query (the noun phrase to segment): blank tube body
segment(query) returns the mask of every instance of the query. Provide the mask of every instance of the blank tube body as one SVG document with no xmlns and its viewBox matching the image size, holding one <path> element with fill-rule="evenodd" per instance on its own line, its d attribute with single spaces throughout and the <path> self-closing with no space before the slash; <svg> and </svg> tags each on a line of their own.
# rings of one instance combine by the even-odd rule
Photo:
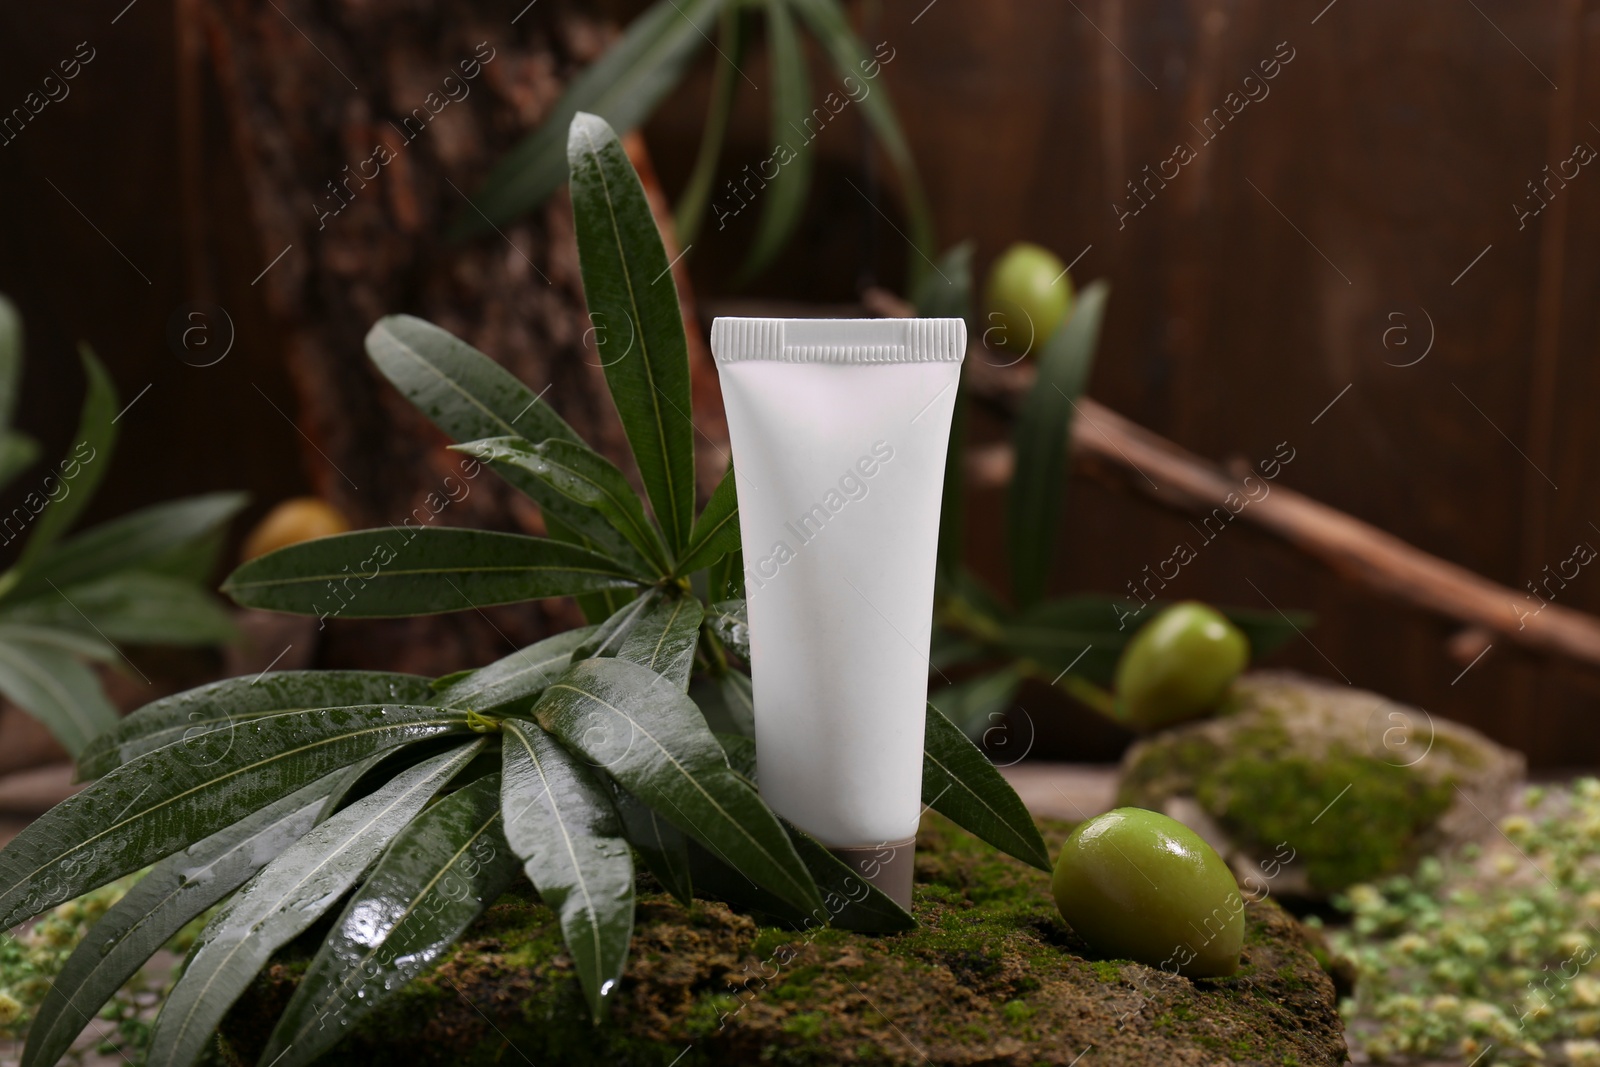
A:
<svg viewBox="0 0 1600 1067">
<path fill-rule="evenodd" d="M 800 320 L 718 318 L 711 339 L 727 412 L 737 483 L 750 627 L 759 787 L 773 809 L 832 848 L 861 848 L 906 841 L 918 825 L 931 618 L 943 469 L 967 331 L 960 319 Z"/>
</svg>

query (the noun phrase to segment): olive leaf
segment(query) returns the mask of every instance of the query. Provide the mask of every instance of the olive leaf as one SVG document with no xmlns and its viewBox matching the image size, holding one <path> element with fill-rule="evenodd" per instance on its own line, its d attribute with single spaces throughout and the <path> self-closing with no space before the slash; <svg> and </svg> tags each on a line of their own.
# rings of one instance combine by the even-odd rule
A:
<svg viewBox="0 0 1600 1067">
<path fill-rule="evenodd" d="M 194 918 L 232 892 L 315 825 L 344 772 L 335 772 L 160 861 L 97 921 L 64 964 L 32 1018 L 20 1067 L 47 1067 L 58 1062 L 90 1020 L 144 963 Z"/>
<path fill-rule="evenodd" d="M 714 603 L 709 608 L 707 622 L 720 641 L 733 650 L 748 663 L 750 656 L 749 620 L 746 602 L 741 599 Z"/>
<path fill-rule="evenodd" d="M 745 263 L 740 272 L 740 279 L 751 278 L 771 263 L 801 221 L 810 184 L 814 158 L 809 140 L 795 147 L 794 140 L 812 116 L 813 103 L 805 53 L 788 0 L 767 0 L 764 6 L 768 21 L 768 45 L 772 74 L 770 118 L 771 144 L 788 149 L 764 193 L 762 214 Z"/>
<path fill-rule="evenodd" d="M 693 521 L 694 489 L 694 438 L 686 340 L 675 281 L 642 187 L 612 128 L 596 115 L 580 113 L 572 120 L 568 143 L 573 208 L 584 287 L 599 358 L 655 514 L 675 555 L 687 545 Z"/>
<path fill-rule="evenodd" d="M 153 505 L 114 519 L 65 540 L 21 574 L 17 582 L 4 593 L 6 603 L 42 596 L 59 601 L 58 591 L 150 566 L 172 549 L 185 546 L 223 526 L 244 507 L 247 497 L 238 493 L 212 493 Z"/>
<path fill-rule="evenodd" d="M 489 357 L 441 328 L 413 316 L 387 316 L 372 328 L 365 341 L 373 365 L 454 442 L 470 442 L 486 438 L 517 437 L 541 441 L 555 439 L 581 444 L 581 439 L 542 398 Z M 496 472 L 540 506 L 552 538 L 580 544 L 621 563 L 630 563 L 632 551 L 626 539 L 595 511 L 554 490 L 525 470 L 495 462 Z M 474 479 L 478 472 L 463 470 L 462 479 Z M 444 489 L 454 495 L 448 479 Z"/>
<path fill-rule="evenodd" d="M 517 534 L 441 527 L 357 531 L 291 545 L 243 564 L 224 583 L 223 590 L 244 606 L 323 617 L 371 618 L 431 614 L 613 588 L 637 587 L 637 580 L 613 561 L 563 542 Z"/>
<path fill-rule="evenodd" d="M 690 904 L 694 895 L 688 850 L 688 840 L 682 832 L 655 812 L 651 807 L 629 793 L 614 781 L 608 779 L 614 805 L 622 823 L 623 836 L 666 890 L 685 905 Z"/>
<path fill-rule="evenodd" d="M 714 491 L 705 509 L 697 520 L 676 571 L 680 575 L 687 575 L 709 566 L 740 548 L 740 532 L 734 472 L 731 467 Z"/>
<path fill-rule="evenodd" d="M 115 386 L 106 370 L 87 345 L 80 345 L 80 356 L 88 383 L 79 423 L 69 461 L 64 461 L 58 487 L 63 491 L 59 497 L 51 490 L 51 498 L 40 513 L 18 559 L 12 569 L 13 574 L 26 575 L 71 527 L 89 503 L 108 468 L 117 434 L 114 422 L 118 403 Z"/>
<path fill-rule="evenodd" d="M 308 927 L 358 880 L 429 801 L 479 753 L 486 743 L 480 739 L 428 759 L 396 775 L 390 782 L 304 834 L 259 872 L 217 912 L 202 932 L 178 982 L 169 993 L 151 1036 L 150 1061 L 180 1067 L 198 1062 L 226 1012 L 276 950 Z"/>
<path fill-rule="evenodd" d="M 238 730 L 252 719 L 304 710 L 390 703 L 428 704 L 431 691 L 427 678 L 383 671 L 320 671 L 286 671 L 214 682 L 154 701 L 118 722 L 115 728 L 97 737 L 78 757 L 79 778 L 98 778 L 123 764 L 163 746 L 182 743 L 172 754 L 188 763 L 215 762 Z"/>
<path fill-rule="evenodd" d="M 605 656 L 614 656 L 632 631 L 666 595 L 660 587 L 653 587 L 638 598 L 624 605 L 594 628 L 589 637 L 572 654 L 573 660 Z"/>
<path fill-rule="evenodd" d="M 1101 280 L 1083 290 L 1070 318 L 1045 340 L 1038 354 L 1038 375 L 1021 406 L 1015 430 L 1016 472 L 1008 492 L 1007 539 L 1014 599 L 1025 607 L 1043 599 L 1054 551 L 1065 478 L 1070 432 L 1077 401 L 1087 386 L 1110 286 Z"/>
<path fill-rule="evenodd" d="M 732 772 L 694 703 L 650 669 L 619 659 L 592 659 L 577 663 L 543 695 L 533 712 L 538 723 L 568 747 L 581 754 L 673 824 L 782 899 L 807 912 L 821 904 L 815 885 L 775 817 L 755 792 Z"/>
<path fill-rule="evenodd" d="M 0 643 L 0 693 L 18 705 L 30 709 L 71 755 L 81 752 L 93 738 L 116 725 L 118 715 L 103 694 L 93 672 L 70 653 L 48 644 L 19 638 Z"/>
<path fill-rule="evenodd" d="M 239 813 L 269 804 L 306 784 L 383 749 L 469 729 L 465 713 L 445 709 L 392 705 L 295 712 L 257 719 L 228 734 L 216 734 L 216 759 L 170 759 L 164 749 L 148 753 L 114 770 L 28 825 L 0 854 L 0 928 L 6 928 L 198 841 L 236 821 Z"/>
<path fill-rule="evenodd" d="M 260 1062 L 278 1067 L 302 1067 L 315 1061 L 357 1022 L 383 1004 L 439 956 L 511 883 L 520 865 L 503 838 L 499 772 L 476 779 L 425 810 L 402 831 L 345 908 L 310 964 L 263 1051 Z"/>
<path fill-rule="evenodd" d="M 502 806 L 506 839 L 545 903 L 556 913 L 593 1016 L 599 1019 L 608 993 L 621 976 L 632 935 L 634 904 L 634 871 L 627 842 L 623 839 L 620 821 L 605 787 L 576 759 L 539 727 L 507 720 L 503 728 Z"/>
<path fill-rule="evenodd" d="M 922 801 L 981 839 L 1037 868 L 1048 872 L 1051 868 L 1048 852 L 1032 818 L 1012 788 L 979 749 L 953 723 L 929 703 L 926 714 Z"/>
<path fill-rule="evenodd" d="M 484 712 L 504 713 L 513 708 L 525 709 L 563 672 L 572 660 L 575 650 L 589 639 L 595 631 L 595 627 L 584 627 L 554 635 L 476 670 L 464 672 L 436 691 L 430 702 L 442 707 L 452 707 Z"/>
<path fill-rule="evenodd" d="M 669 569 L 660 535 L 646 516 L 643 507 L 621 471 L 587 446 L 557 438 L 535 444 L 517 437 L 498 437 L 464 443 L 451 447 L 492 463 L 499 469 L 510 466 L 523 470 L 572 501 L 601 514 L 614 530 L 621 533 L 636 557 L 650 567 L 654 576 L 665 575 Z"/>
<path fill-rule="evenodd" d="M 505 223 L 543 201 L 568 178 L 567 137 L 569 126 L 582 118 L 581 112 L 593 112 L 624 132 L 641 124 L 682 77 L 690 61 L 704 46 L 726 0 L 660 0 L 630 24 L 624 34 L 600 60 L 575 78 L 539 128 L 503 157 L 473 199 L 473 212 L 463 212 L 456 232 L 465 234 Z"/>
<path fill-rule="evenodd" d="M 637 663 L 664 677 L 681 691 L 687 691 L 703 614 L 701 603 L 693 597 L 678 597 L 659 601 L 639 618 L 617 650 L 617 658 Z"/>
</svg>

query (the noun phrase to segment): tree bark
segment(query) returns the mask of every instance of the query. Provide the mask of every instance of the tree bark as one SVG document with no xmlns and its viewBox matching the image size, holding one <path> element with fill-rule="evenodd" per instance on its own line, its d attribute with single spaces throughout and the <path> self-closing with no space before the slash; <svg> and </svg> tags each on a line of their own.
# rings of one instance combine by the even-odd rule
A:
<svg viewBox="0 0 1600 1067">
<path fill-rule="evenodd" d="M 361 528 L 430 515 L 425 500 L 460 472 L 462 456 L 444 451 L 445 439 L 373 370 L 362 338 L 378 317 L 404 311 L 432 320 L 494 357 L 551 403 L 592 445 L 626 466 L 626 446 L 595 357 L 583 344 L 587 326 L 569 204 L 563 192 L 520 221 L 480 239 L 455 244 L 443 236 L 452 221 L 475 210 L 467 199 L 502 153 L 544 118 L 573 74 L 601 52 L 614 30 L 575 3 L 545 0 L 521 12 L 479 0 L 328 2 L 309 0 L 194 0 L 201 10 L 208 52 L 249 194 L 264 270 L 257 284 L 288 338 L 285 354 L 297 395 L 307 465 L 317 489 Z M 333 622 L 322 636 L 323 663 L 442 673 L 490 660 L 553 629 L 581 622 L 571 602 L 559 601 L 413 620 Z M 537 510 L 487 471 L 469 482 L 469 494 L 431 519 L 434 524 L 544 532 Z M 697 424 L 719 427 L 720 412 L 700 413 Z M 695 371 L 703 386 L 707 368 L 702 350 Z"/>
</svg>

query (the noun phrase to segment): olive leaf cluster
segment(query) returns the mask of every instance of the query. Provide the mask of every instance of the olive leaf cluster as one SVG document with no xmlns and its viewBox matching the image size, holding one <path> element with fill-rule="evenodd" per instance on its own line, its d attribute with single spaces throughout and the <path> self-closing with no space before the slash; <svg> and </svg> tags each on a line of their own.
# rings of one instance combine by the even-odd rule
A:
<svg viewBox="0 0 1600 1067">
<path fill-rule="evenodd" d="M 624 972 L 634 915 L 638 862 L 678 899 L 717 895 L 792 924 L 821 921 L 864 932 L 906 929 L 914 919 L 816 842 L 772 813 L 757 791 L 748 715 L 714 715 L 688 694 L 696 673 L 714 683 L 700 691 L 749 706 L 748 645 L 743 600 L 706 603 L 693 590 L 738 587 L 738 520 L 731 471 L 697 515 L 686 338 L 665 255 L 641 186 L 610 126 L 582 113 L 570 125 L 572 197 L 584 284 L 607 380 L 648 497 L 649 511 L 618 468 L 587 446 L 541 397 L 481 353 L 432 325 L 405 317 L 383 319 L 367 337 L 375 367 L 467 453 L 489 465 L 541 507 L 550 537 L 442 528 L 364 530 L 302 543 L 245 563 L 224 587 L 242 605 L 308 614 L 325 610 L 333 586 L 346 618 L 425 614 L 553 596 L 582 597 L 594 624 L 545 639 L 485 667 L 436 679 L 366 671 L 284 672 L 215 683 L 146 705 L 82 753 L 80 771 L 97 781 L 41 818 L 0 853 L 0 924 L 7 927 L 147 864 L 153 869 L 86 937 L 37 1013 L 22 1062 L 28 1067 L 52 1063 L 110 994 L 179 927 L 219 903 L 154 1025 L 150 1061 L 174 1066 L 196 1062 L 227 1010 L 276 950 L 331 912 L 333 924 L 271 1034 L 261 1062 L 286 1067 L 309 1063 L 440 954 L 516 879 L 526 876 L 555 914 L 595 1018 Z M 1014 791 L 959 730 L 929 708 L 923 795 L 932 807 L 1027 863 L 1048 868 L 1044 844 Z"/>
<path fill-rule="evenodd" d="M 567 178 L 566 128 L 579 111 L 593 112 L 624 132 L 644 123 L 664 98 L 682 82 L 695 58 L 710 44 L 718 56 L 697 160 L 677 206 L 676 227 L 680 242 L 692 242 L 710 206 L 721 230 L 726 216 L 741 214 L 748 203 L 761 202 L 760 220 L 742 273 L 748 277 L 770 264 L 802 219 L 813 167 L 812 142 L 846 109 L 857 110 L 901 179 L 912 243 L 927 256 L 933 255 L 932 219 L 908 143 L 879 74 L 894 58 L 894 48 L 882 43 L 869 49 L 853 30 L 841 0 L 659 0 L 639 15 L 606 53 L 573 81 L 543 124 L 501 160 L 473 200 L 478 211 L 462 214 L 463 231 L 504 224 L 541 203 Z M 748 81 L 740 66 L 750 61 L 753 22 L 763 23 L 769 83 L 762 95 L 769 100 L 771 153 L 741 170 L 725 193 L 712 193 L 738 87 Z M 813 94 L 804 37 L 813 38 L 838 80 L 827 92 Z M 916 256 L 911 269 L 918 270 L 923 260 Z"/>
<path fill-rule="evenodd" d="M 1007 490 L 1004 533 L 1009 569 L 1009 597 L 993 589 L 962 563 L 966 504 L 963 480 L 966 413 L 973 394 L 959 390 L 946 465 L 939 545 L 939 576 L 931 668 L 938 680 L 947 681 L 946 671 L 956 671 L 961 679 L 938 687 L 933 703 L 974 738 L 992 733 L 988 748 L 998 759 L 1022 754 L 999 751 L 1014 741 L 996 729 L 1024 681 L 1031 679 L 1055 686 L 1117 721 L 1109 691 L 1118 660 L 1138 628 L 1123 621 L 1145 604 L 1092 593 L 1052 599 L 1045 593 L 1058 553 L 1058 538 L 1068 499 L 1066 490 L 1072 428 L 1092 372 L 1110 288 L 1102 279 L 1082 289 L 1067 320 L 1041 342 L 1029 359 L 1037 372 L 1016 410 L 1012 433 L 1016 469 Z M 971 244 L 961 244 L 941 256 L 936 274 L 925 277 L 912 295 L 919 315 L 965 317 L 971 338 L 983 337 L 983 324 L 974 320 Z M 1256 656 L 1264 655 L 1313 622 L 1308 614 L 1219 607 L 1246 635 Z"/>
<path fill-rule="evenodd" d="M 235 629 L 222 606 L 204 589 L 221 547 L 225 524 L 246 502 L 240 493 L 209 494 L 156 504 L 68 537 L 111 465 L 117 434 L 118 398 L 114 383 L 86 345 L 80 353 L 88 384 L 79 425 L 64 457 L 43 472 L 0 519 L 0 547 L 21 543 L 15 563 L 0 575 L 0 694 L 38 719 L 74 757 L 97 735 L 115 725 L 117 718 L 89 664 L 123 664 L 113 642 L 177 645 L 213 645 L 233 638 Z M 13 426 L 24 357 L 22 322 L 13 304 L 0 296 L 0 489 L 13 484 L 39 460 L 40 444 Z"/>
</svg>

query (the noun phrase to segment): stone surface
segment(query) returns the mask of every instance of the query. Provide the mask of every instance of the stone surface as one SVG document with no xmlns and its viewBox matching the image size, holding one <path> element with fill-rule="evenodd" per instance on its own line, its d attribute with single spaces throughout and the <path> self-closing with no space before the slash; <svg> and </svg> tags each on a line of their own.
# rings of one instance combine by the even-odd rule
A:
<svg viewBox="0 0 1600 1067">
<path fill-rule="evenodd" d="M 371 1064 L 542 1064 L 677 1067 L 716 1064 L 814 1064 L 1059 1065 L 1084 1060 L 1098 1067 L 1157 1064 L 1342 1064 L 1346 1050 L 1331 983 L 1307 950 L 1302 929 L 1271 901 L 1249 905 L 1244 967 L 1230 979 L 1192 981 L 1136 963 L 1089 959 L 1085 945 L 1059 918 L 1049 896 L 1047 875 L 1010 860 L 932 815 L 919 838 L 914 932 L 878 938 L 831 930 L 805 934 L 763 925 L 718 903 L 700 902 L 688 910 L 659 892 L 642 892 L 631 959 L 603 1023 L 591 1023 L 550 912 L 529 895 L 510 894 L 480 919 L 438 966 L 357 1027 L 329 1060 L 350 1067 Z M 317 936 L 315 929 L 278 959 L 241 1000 L 221 1029 L 219 1063 L 254 1063 L 273 1019 L 285 1004 Z M 1043 825 L 1053 852 L 1070 825 L 1050 820 Z"/>
<path fill-rule="evenodd" d="M 1222 714 L 1180 726 L 1138 742 L 1124 757 L 1117 802 L 1165 812 L 1201 833 L 1229 860 L 1245 888 L 1269 880 L 1273 894 L 1318 897 L 1352 884 L 1410 868 L 1422 855 L 1494 833 L 1492 821 L 1505 811 L 1525 773 L 1523 758 L 1470 729 L 1371 692 L 1282 672 L 1256 672 L 1240 678 Z"/>
</svg>

